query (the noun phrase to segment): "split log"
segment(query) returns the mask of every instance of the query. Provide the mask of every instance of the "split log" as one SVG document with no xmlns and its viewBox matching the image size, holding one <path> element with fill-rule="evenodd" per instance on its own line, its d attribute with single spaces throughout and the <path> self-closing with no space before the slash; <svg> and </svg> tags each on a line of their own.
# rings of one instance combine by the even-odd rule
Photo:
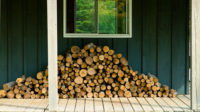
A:
<svg viewBox="0 0 200 112">
<path fill-rule="evenodd" d="M 14 87 L 15 83 L 15 81 L 10 82 L 5 84 L 3 84 L 3 88 L 6 92 L 7 91 L 11 88 Z"/>
</svg>

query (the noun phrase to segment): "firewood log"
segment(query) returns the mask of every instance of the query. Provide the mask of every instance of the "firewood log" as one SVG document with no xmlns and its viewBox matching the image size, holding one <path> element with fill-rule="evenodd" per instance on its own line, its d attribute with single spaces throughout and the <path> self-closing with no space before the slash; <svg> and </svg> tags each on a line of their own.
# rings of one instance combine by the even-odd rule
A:
<svg viewBox="0 0 200 112">
<path fill-rule="evenodd" d="M 89 65 L 91 65 L 93 62 L 93 58 L 88 56 L 87 58 L 86 56 L 85 62 Z"/>
<path fill-rule="evenodd" d="M 0 98 L 4 98 L 6 95 L 6 90 L 0 90 Z"/>
<path fill-rule="evenodd" d="M 7 83 L 3 85 L 3 89 L 6 91 L 7 91 L 11 88 L 14 87 L 15 83 L 15 81 L 14 81 Z"/>
<path fill-rule="evenodd" d="M 83 82 L 83 78 L 78 76 L 79 77 L 76 77 L 74 81 L 75 81 L 76 84 L 82 84 Z"/>
<path fill-rule="evenodd" d="M 96 74 L 96 70 L 93 68 L 88 68 L 88 73 L 89 75 L 93 75 Z"/>
<path fill-rule="evenodd" d="M 83 69 L 80 70 L 80 75 L 81 77 L 85 77 L 87 74 L 87 70 Z"/>
<path fill-rule="evenodd" d="M 10 91 L 7 93 L 7 97 L 10 99 L 14 98 L 15 96 L 15 95 L 13 91 Z"/>
<path fill-rule="evenodd" d="M 103 49 L 104 52 L 106 53 L 110 50 L 108 46 L 104 46 Z"/>
<path fill-rule="evenodd" d="M 79 52 L 80 52 L 80 48 L 77 46 L 72 46 L 71 48 L 71 52 L 75 54 Z"/>
</svg>

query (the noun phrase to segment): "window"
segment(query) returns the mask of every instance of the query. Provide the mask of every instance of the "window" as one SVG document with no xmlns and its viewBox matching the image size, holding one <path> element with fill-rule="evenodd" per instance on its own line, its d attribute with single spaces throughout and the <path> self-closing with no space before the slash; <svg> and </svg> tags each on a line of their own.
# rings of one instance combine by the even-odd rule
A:
<svg viewBox="0 0 200 112">
<path fill-rule="evenodd" d="M 131 38 L 132 36 L 132 6 L 132 0 L 64 0 L 64 26 L 64 37 L 91 38 L 91 37 L 96 38 L 94 37 L 109 38 Z"/>
</svg>

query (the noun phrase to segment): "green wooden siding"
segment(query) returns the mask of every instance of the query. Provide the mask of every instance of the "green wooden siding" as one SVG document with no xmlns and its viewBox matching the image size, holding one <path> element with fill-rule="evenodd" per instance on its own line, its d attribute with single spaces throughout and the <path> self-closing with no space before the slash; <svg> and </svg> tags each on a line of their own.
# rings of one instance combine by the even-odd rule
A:
<svg viewBox="0 0 200 112">
<path fill-rule="evenodd" d="M 63 7 L 62 0 L 58 0 L 58 52 L 62 54 L 73 45 L 83 46 L 88 43 L 92 42 L 98 45 L 108 45 L 118 53 L 122 53 L 128 60 L 133 69 L 143 73 L 152 73 L 159 77 L 161 83 L 169 86 L 177 90 L 180 94 L 188 92 L 188 58 L 188 10 L 188 0 L 133 0 L 133 38 L 129 39 L 69 39 L 63 38 L 63 19 L 62 14 Z M 0 89 L 3 83 L 14 80 L 18 77 L 23 74 L 27 76 L 34 76 L 37 72 L 45 69 L 47 65 L 47 25 L 46 0 L 2 0 L 1 38 L 0 39 Z"/>
</svg>

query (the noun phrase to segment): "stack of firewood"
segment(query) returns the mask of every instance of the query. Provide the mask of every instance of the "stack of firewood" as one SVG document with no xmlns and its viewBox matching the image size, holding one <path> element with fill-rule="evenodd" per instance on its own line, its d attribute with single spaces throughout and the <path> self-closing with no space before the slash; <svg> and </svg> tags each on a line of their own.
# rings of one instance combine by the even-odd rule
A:
<svg viewBox="0 0 200 112">
<path fill-rule="evenodd" d="M 119 53 L 115 54 L 114 50 L 111 49 L 107 46 L 102 47 L 94 45 L 95 44 L 91 43 L 86 45 L 81 50 L 78 46 L 74 46 L 68 51 L 67 51 L 65 56 L 61 55 L 58 55 L 58 89 L 59 97 L 64 99 L 67 98 L 93 98 L 116 97 L 176 97 L 176 92 L 172 89 L 170 90 L 168 86 L 161 86 L 157 77 L 149 73 L 145 75 L 146 74 L 141 74 L 136 71 L 132 70 L 130 66 L 128 66 L 128 61 Z M 3 85 L 4 90 L 0 90 L 0 97 L 15 98 L 26 98 L 24 99 L 33 98 L 39 98 L 43 99 L 48 97 L 48 70 L 37 72 L 36 79 L 29 77 L 25 78 L 24 76 L 16 79 L 16 81 L 8 83 Z"/>
</svg>

